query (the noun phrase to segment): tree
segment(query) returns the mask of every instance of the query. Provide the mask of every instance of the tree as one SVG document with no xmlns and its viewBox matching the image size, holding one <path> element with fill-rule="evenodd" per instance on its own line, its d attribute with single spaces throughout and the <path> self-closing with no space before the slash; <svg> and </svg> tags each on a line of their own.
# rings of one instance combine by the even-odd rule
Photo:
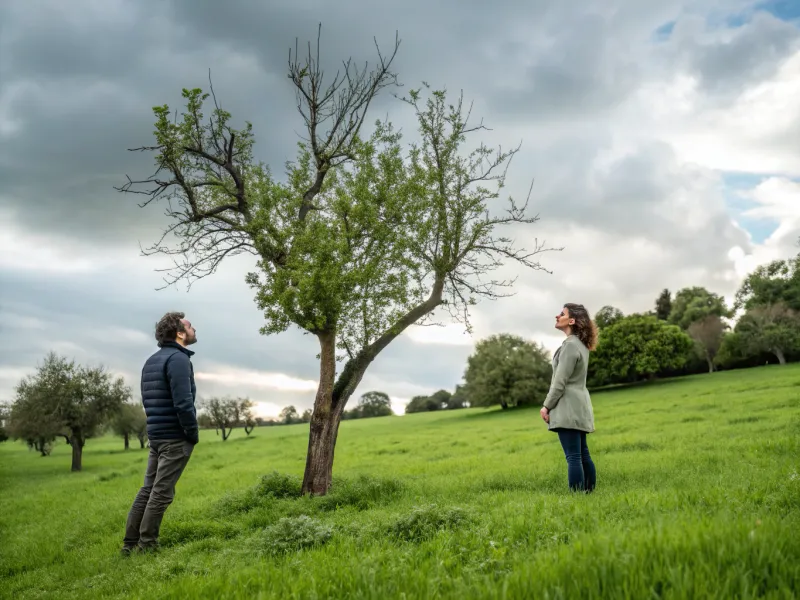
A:
<svg viewBox="0 0 800 600">
<path fill-rule="evenodd" d="M 656 316 L 659 320 L 666 321 L 668 320 L 672 311 L 672 299 L 670 290 L 665 288 L 658 297 L 655 304 L 655 312 Z"/>
<path fill-rule="evenodd" d="M 710 374 L 714 371 L 715 358 L 722 344 L 723 338 L 727 327 L 720 317 L 715 315 L 708 315 L 702 319 L 691 323 L 687 331 L 688 335 L 693 339 L 697 346 L 699 354 L 706 359 Z"/>
<path fill-rule="evenodd" d="M 298 413 L 296 409 L 292 404 L 283 408 L 279 414 L 279 420 L 286 424 L 293 424 L 299 422 L 299 418 Z"/>
<path fill-rule="evenodd" d="M 242 426 L 247 436 L 249 436 L 256 426 L 256 421 L 253 413 L 254 403 L 248 398 L 240 398 L 235 401 L 236 411 L 235 420 L 236 424 Z"/>
<path fill-rule="evenodd" d="M 361 418 L 368 418 L 393 415 L 389 396 L 383 392 L 375 391 L 364 393 L 360 398 L 358 404 L 357 409 L 360 414 Z"/>
<path fill-rule="evenodd" d="M 464 408 L 469 405 L 468 397 L 465 390 L 465 386 L 462 384 L 457 384 L 454 393 L 447 399 L 446 408 L 449 410 Z"/>
<path fill-rule="evenodd" d="M 237 400 L 230 398 L 222 398 L 212 397 L 202 402 L 202 407 L 205 409 L 216 429 L 221 430 L 223 442 L 227 440 L 238 421 L 239 413 L 239 405 Z"/>
<path fill-rule="evenodd" d="M 124 449 L 128 451 L 130 436 L 138 436 L 143 449 L 144 443 L 143 439 L 146 434 L 146 415 L 141 404 L 134 404 L 125 402 L 120 408 L 119 411 L 112 419 L 111 424 L 113 432 L 124 439 Z M 141 435 L 143 431 L 145 435 Z"/>
<path fill-rule="evenodd" d="M 597 348 L 592 354 L 589 364 L 590 378 L 592 385 L 632 382 L 643 379 L 651 379 L 663 371 L 682 368 L 695 344 L 691 338 L 677 326 L 658 320 L 656 316 L 635 314 L 623 318 L 612 326 L 600 332 Z"/>
<path fill-rule="evenodd" d="M 735 330 L 744 345 L 751 354 L 763 352 L 768 352 L 774 355 L 782 366 L 786 363 L 786 353 L 797 349 L 800 344 L 800 314 L 790 308 L 784 303 L 780 302 L 772 305 L 758 306 L 750 310 L 741 317 L 736 326 Z"/>
<path fill-rule="evenodd" d="M 432 400 L 438 403 L 443 410 L 448 408 L 449 403 L 452 397 L 452 395 L 448 390 L 440 389 L 430 396 Z"/>
<path fill-rule="evenodd" d="M 294 325 L 318 338 L 320 379 L 312 413 L 302 493 L 323 495 L 330 487 L 337 431 L 348 400 L 377 356 L 409 326 L 429 318 L 442 305 L 452 317 L 469 325 L 469 307 L 482 297 L 499 298 L 514 282 L 490 278 L 490 273 L 509 259 L 532 269 L 543 269 L 534 257 L 546 249 L 536 241 L 530 250 L 516 248 L 512 240 L 495 232 L 500 226 L 536 223 L 538 217 L 526 215 L 527 202 L 521 206 L 511 200 L 505 214 L 494 205 L 504 184 L 508 162 L 519 149 L 493 151 L 481 142 L 470 152 L 466 140 L 484 128 L 470 123 L 462 98 L 450 103 L 443 91 L 415 89 L 403 100 L 416 116 L 421 140 L 403 152 L 400 135 L 389 122 L 377 122 L 371 135 L 362 136 L 362 126 L 373 98 L 397 79 L 391 68 L 399 43 L 389 56 L 380 55 L 374 71 L 354 69 L 350 63 L 326 87 L 319 59 L 319 46 L 303 60 L 290 58 L 289 73 L 306 131 L 295 161 L 287 164 L 285 182 L 276 181 L 267 167 L 254 161 L 252 125 L 236 130 L 231 124 L 231 114 L 220 108 L 213 91 L 183 90 L 187 108 L 174 121 L 169 106 L 155 107 L 155 145 L 137 149 L 155 152 L 156 174 L 143 181 L 129 180 L 119 191 L 145 193 L 145 205 L 160 198 L 170 198 L 169 225 L 164 237 L 147 252 L 171 255 L 178 261 L 166 285 L 182 280 L 190 282 L 213 273 L 226 257 L 247 251 L 258 258 L 257 270 L 246 277 L 267 320 L 260 332 L 275 335 Z M 204 105 L 210 96 L 215 101 L 206 119 Z"/>
<path fill-rule="evenodd" d="M 412 398 L 405 407 L 405 413 L 408 414 L 423 412 L 442 410 L 442 405 L 441 401 L 430 396 L 419 395 Z"/>
<path fill-rule="evenodd" d="M 7 432 L 11 439 L 24 441 L 30 449 L 39 452 L 41 456 L 49 456 L 56 438 L 63 434 L 63 425 L 48 412 L 46 405 L 31 394 L 23 396 L 17 396 L 8 413 Z"/>
<path fill-rule="evenodd" d="M 549 354 L 541 345 L 526 341 L 518 336 L 510 334 L 498 334 L 480 341 L 476 344 L 475 351 L 469 358 L 464 376 L 466 393 L 470 399 L 471 406 L 484 406 L 499 405 L 504 409 L 515 406 L 542 402 L 547 394 L 552 376 L 552 366 Z"/>
<path fill-rule="evenodd" d="M 603 307 L 596 313 L 594 321 L 598 328 L 601 329 L 611 326 L 625 316 L 620 309 L 608 305 Z"/>
<path fill-rule="evenodd" d="M 687 330 L 692 323 L 703 319 L 708 316 L 729 317 L 731 313 L 726 306 L 724 298 L 701 287 L 691 287 L 682 289 L 676 293 L 668 321 L 672 324 L 680 326 L 682 330 Z"/>
<path fill-rule="evenodd" d="M 302 414 L 300 419 L 302 423 L 310 423 L 311 419 L 312 412 L 311 409 L 306 409 Z"/>
<path fill-rule="evenodd" d="M 800 312 L 800 253 L 795 258 L 784 260 L 777 260 L 758 267 L 745 279 L 735 297 L 735 308 L 749 310 L 759 306 L 771 306 L 783 305 L 792 310 Z"/>
<path fill-rule="evenodd" d="M 10 416 L 10 407 L 0 404 L 0 443 L 7 441 L 9 438 L 8 430 L 7 429 Z"/>
<path fill-rule="evenodd" d="M 50 352 L 34 375 L 24 378 L 16 388 L 17 402 L 39 413 L 43 419 L 38 432 L 51 436 L 56 428 L 68 436 L 72 449 L 72 471 L 80 471 L 82 467 L 82 451 L 87 439 L 91 437 L 117 413 L 122 405 L 131 398 L 131 391 L 122 378 L 115 379 L 102 367 L 92 368 L 82 367 Z"/>
</svg>

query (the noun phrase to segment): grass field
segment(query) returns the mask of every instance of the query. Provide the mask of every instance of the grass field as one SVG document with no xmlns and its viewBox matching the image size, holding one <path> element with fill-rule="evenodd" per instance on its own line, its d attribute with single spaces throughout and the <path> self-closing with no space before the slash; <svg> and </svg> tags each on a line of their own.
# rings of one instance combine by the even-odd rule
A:
<svg viewBox="0 0 800 600">
<path fill-rule="evenodd" d="M 84 451 L 84 472 L 71 474 L 69 448 L 59 444 L 49 458 L 40 458 L 19 443 L 0 443 L 0 596 L 12 598 L 280 598 L 795 598 L 800 578 L 800 364 L 700 376 L 593 395 L 598 431 L 588 439 L 598 470 L 598 489 L 592 496 L 568 494 L 565 461 L 556 436 L 547 431 L 536 410 L 503 411 L 478 409 L 343 422 L 339 436 L 332 494 L 316 499 L 291 497 L 303 470 L 308 426 L 260 428 L 248 439 L 240 429 L 224 444 L 213 432 L 204 432 L 162 526 L 162 550 L 157 556 L 118 557 L 126 514 L 143 476 L 147 450 L 123 451 L 121 438 L 90 439 Z"/>
</svg>

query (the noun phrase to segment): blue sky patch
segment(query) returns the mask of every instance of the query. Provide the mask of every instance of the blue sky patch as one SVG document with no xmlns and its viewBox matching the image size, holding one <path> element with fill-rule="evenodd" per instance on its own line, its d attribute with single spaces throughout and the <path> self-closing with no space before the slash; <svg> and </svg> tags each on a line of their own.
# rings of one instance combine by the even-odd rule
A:
<svg viewBox="0 0 800 600">
<path fill-rule="evenodd" d="M 755 243 L 763 243 L 777 228 L 779 224 L 776 220 L 747 217 L 742 214 L 748 210 L 757 206 L 755 202 L 744 197 L 742 193 L 753 189 L 769 176 L 768 174 L 756 175 L 747 173 L 727 172 L 722 174 L 724 189 L 724 198 L 729 212 L 739 225 L 748 231 Z"/>
</svg>

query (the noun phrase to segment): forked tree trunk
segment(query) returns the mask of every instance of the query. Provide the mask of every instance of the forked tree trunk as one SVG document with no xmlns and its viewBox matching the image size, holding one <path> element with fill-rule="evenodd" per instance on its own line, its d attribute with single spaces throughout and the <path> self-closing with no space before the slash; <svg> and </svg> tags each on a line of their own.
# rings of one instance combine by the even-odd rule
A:
<svg viewBox="0 0 800 600">
<path fill-rule="evenodd" d="M 75 431 L 71 437 L 72 455 L 72 459 L 71 472 L 82 471 L 82 449 L 85 442 L 81 433 Z"/>
<path fill-rule="evenodd" d="M 244 425 L 244 429 L 247 436 L 249 436 L 254 429 L 255 427 L 255 423 L 251 424 L 246 424 Z"/>
<path fill-rule="evenodd" d="M 318 335 L 321 347 L 320 360 L 320 378 L 310 423 L 309 442 L 302 490 L 302 494 L 322 495 L 326 494 L 331 485 L 335 446 L 342 414 L 347 398 L 339 398 L 334 403 L 333 392 L 335 381 L 335 332 L 326 332 Z"/>
<path fill-rule="evenodd" d="M 309 440 L 305 472 L 301 490 L 303 494 L 325 495 L 331 486 L 334 452 L 340 423 L 347 401 L 358 386 L 369 365 L 381 351 L 408 327 L 433 310 L 441 303 L 444 286 L 444 275 L 438 277 L 434 283 L 430 297 L 401 317 L 393 327 L 347 362 L 338 380 L 336 378 L 336 329 L 332 328 L 317 334 L 320 345 L 320 378 L 309 428 Z"/>
<path fill-rule="evenodd" d="M 708 367 L 709 369 L 709 373 L 713 373 L 714 371 L 714 366 L 713 359 L 707 354 L 706 353 L 706 358 Z"/>
</svg>

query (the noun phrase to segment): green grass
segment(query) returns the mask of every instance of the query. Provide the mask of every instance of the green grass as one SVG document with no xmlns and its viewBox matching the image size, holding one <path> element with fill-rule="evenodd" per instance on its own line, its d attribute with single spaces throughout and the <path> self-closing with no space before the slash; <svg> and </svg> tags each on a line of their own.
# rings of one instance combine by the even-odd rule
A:
<svg viewBox="0 0 800 600">
<path fill-rule="evenodd" d="M 0 444 L 0 596 L 11 598 L 570 598 L 794 598 L 800 579 L 800 365 L 697 376 L 593 395 L 598 431 L 588 439 L 598 470 L 598 490 L 590 496 L 567 493 L 565 460 L 555 435 L 546 431 L 536 411 L 469 410 L 343 422 L 337 448 L 333 491 L 324 498 L 294 498 L 304 464 L 308 426 L 260 428 L 248 439 L 240 429 L 224 444 L 213 432 L 204 432 L 163 522 L 161 554 L 124 559 L 118 556 L 127 511 L 144 474 L 146 450 L 123 451 L 120 438 L 90 439 L 84 451 L 84 472 L 69 473 L 69 448 L 59 444 L 50 457 L 41 458 L 18 443 Z"/>
</svg>

